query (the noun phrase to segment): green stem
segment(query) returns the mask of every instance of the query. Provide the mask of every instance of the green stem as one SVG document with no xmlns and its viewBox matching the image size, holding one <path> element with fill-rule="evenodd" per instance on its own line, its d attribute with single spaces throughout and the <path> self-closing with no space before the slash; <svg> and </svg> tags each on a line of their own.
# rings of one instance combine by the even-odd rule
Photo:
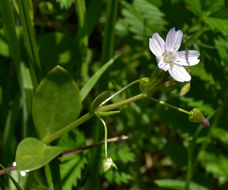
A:
<svg viewBox="0 0 228 190">
<path fill-rule="evenodd" d="M 103 64 L 109 60 L 112 57 L 114 45 L 114 34 L 115 30 L 114 30 L 117 13 L 118 9 L 117 10 L 118 4 L 118 0 L 110 0 L 112 1 L 107 1 L 108 5 L 106 14 L 106 18 L 104 35 L 102 47 L 102 56 L 101 60 L 102 64 Z"/>
<path fill-rule="evenodd" d="M 86 34 L 85 12 L 86 10 L 85 4 L 85 0 L 76 0 L 76 6 L 77 10 L 78 20 L 79 26 L 78 24 L 79 30 L 80 31 L 78 32 L 83 33 L 81 38 L 80 39 L 80 48 L 82 45 L 82 50 L 83 48 L 84 52 L 88 44 L 88 38 Z"/>
<path fill-rule="evenodd" d="M 56 132 L 50 136 L 43 139 L 42 141 L 47 144 L 55 140 L 64 134 L 68 132 L 74 128 L 78 126 L 92 118 L 94 115 L 94 113 L 90 113 L 90 112 L 82 116 L 78 119 L 73 122 L 62 129 Z M 132 102 L 134 102 L 145 97 L 145 95 L 144 94 L 140 94 L 135 96 L 117 103 L 112 104 L 105 106 L 104 106 L 97 110 L 97 112 L 101 111 L 103 112 L 118 108 L 124 105 L 128 104 Z"/>
<path fill-rule="evenodd" d="M 142 79 L 137 79 L 139 80 L 136 80 L 130 83 L 115 93 L 105 100 L 99 105 L 100 107 L 107 103 L 109 101 L 116 96 L 127 89 L 128 88 L 135 84 L 140 82 Z"/>
<path fill-rule="evenodd" d="M 115 103 L 105 106 L 100 107 L 97 111 L 97 112 L 101 111 L 102 112 L 110 111 L 111 110 L 116 109 L 124 105 L 128 104 L 132 102 L 134 102 L 141 99 L 146 97 L 145 94 L 139 94 L 137 95 L 132 97 L 125 100 L 121 101 L 117 103 Z"/>
<path fill-rule="evenodd" d="M 181 108 L 179 108 L 177 107 L 162 101 L 156 99 L 152 97 L 147 96 L 148 99 L 149 97 L 149 99 L 154 101 L 160 104 L 164 105 L 168 107 L 176 110 L 184 113 L 188 115 L 191 115 L 191 112 L 185 110 Z"/>
<path fill-rule="evenodd" d="M 191 180 L 192 176 L 192 149 L 190 148 L 188 148 L 188 157 L 187 172 L 185 186 L 185 190 L 189 190 Z"/>
<path fill-rule="evenodd" d="M 47 144 L 55 140 L 64 134 L 68 132 L 74 128 L 78 126 L 92 118 L 95 115 L 92 113 L 88 113 L 82 116 L 78 119 L 73 122 L 60 130 L 56 132 L 50 136 L 46 138 L 45 137 L 42 141 Z"/>
<path fill-rule="evenodd" d="M 23 189 L 17 182 L 10 174 L 6 169 L 5 167 L 4 169 L 4 167 L 1 163 L 0 166 L 4 171 L 9 178 L 10 179 L 11 179 L 15 186 L 16 186 L 17 190 L 23 190 Z"/>
<path fill-rule="evenodd" d="M 193 35 L 185 44 L 186 48 L 187 47 L 191 46 L 194 41 L 198 38 L 200 37 L 198 36 L 201 36 L 208 28 L 205 24 L 202 28 L 195 33 Z"/>
<path fill-rule="evenodd" d="M 189 147 L 188 148 L 188 161 L 187 172 L 185 186 L 185 190 L 189 190 L 192 177 L 198 162 L 197 159 L 198 156 L 196 156 L 196 159 L 194 163 L 193 162 L 193 158 L 195 153 L 196 141 L 200 133 L 203 128 L 204 127 L 200 124 L 197 129 L 193 136 L 192 140 Z M 218 111 L 216 110 L 215 112 L 210 115 L 207 119 L 209 119 Z M 202 146 L 200 150 L 198 153 L 199 154 L 201 152 Z"/>
<path fill-rule="evenodd" d="M 98 117 L 102 123 L 104 127 L 104 134 L 105 132 L 104 137 L 105 152 L 105 158 L 107 159 L 108 158 L 107 149 L 107 136 L 108 132 L 106 124 L 104 120 L 100 117 Z"/>
<path fill-rule="evenodd" d="M 196 140 L 199 135 L 199 134 L 202 129 L 203 128 L 201 124 L 200 124 L 197 129 L 193 137 L 189 147 L 188 148 L 188 155 L 187 172 L 185 186 L 185 190 L 189 190 L 192 177 L 193 171 L 194 173 L 193 166 L 193 158 L 195 150 Z"/>
<path fill-rule="evenodd" d="M 14 13 L 12 9 L 13 8 L 12 3 L 8 0 L 2 0 L 0 7 L 0 11 L 2 15 L 2 18 L 4 30 L 9 44 L 10 56 L 12 57 L 15 70 L 17 74 L 17 77 L 21 95 L 23 100 L 22 123 L 22 133 L 23 138 L 27 136 L 28 127 L 29 123 L 29 116 L 31 112 L 27 111 L 29 110 L 29 106 L 27 102 L 32 101 L 31 97 L 29 97 L 26 91 L 25 76 L 23 72 L 23 68 L 25 68 L 24 64 L 21 60 L 19 41 L 16 34 L 16 30 L 15 17 Z"/>
</svg>

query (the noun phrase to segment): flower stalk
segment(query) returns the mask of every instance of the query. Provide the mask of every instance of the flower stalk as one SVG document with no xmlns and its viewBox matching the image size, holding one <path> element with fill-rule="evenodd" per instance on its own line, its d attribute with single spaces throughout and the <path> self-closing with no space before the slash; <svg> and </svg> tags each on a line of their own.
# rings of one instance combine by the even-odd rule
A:
<svg viewBox="0 0 228 190">
<path fill-rule="evenodd" d="M 181 108 L 179 108 L 173 105 L 167 103 L 163 101 L 158 100 L 152 97 L 147 96 L 148 99 L 149 97 L 149 99 L 158 103 L 162 105 L 164 105 L 168 107 L 176 110 L 184 113 L 188 115 L 191 115 L 191 112 L 188 111 Z"/>
<path fill-rule="evenodd" d="M 98 116 L 98 117 L 102 123 L 104 127 L 104 139 L 105 153 L 105 159 L 109 158 L 108 157 L 107 148 L 107 138 L 108 132 L 107 127 L 105 122 L 102 118 Z"/>
</svg>

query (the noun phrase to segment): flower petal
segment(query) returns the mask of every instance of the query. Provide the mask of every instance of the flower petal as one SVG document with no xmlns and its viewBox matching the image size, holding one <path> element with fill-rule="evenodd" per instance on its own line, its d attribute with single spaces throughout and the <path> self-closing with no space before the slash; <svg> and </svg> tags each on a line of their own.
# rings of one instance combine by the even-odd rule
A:
<svg viewBox="0 0 228 190">
<path fill-rule="evenodd" d="M 158 64 L 158 66 L 161 70 L 166 71 L 170 68 L 170 65 L 166 63 L 164 63 L 162 55 L 161 57 L 156 57 Z"/>
<path fill-rule="evenodd" d="M 189 81 L 191 80 L 191 76 L 189 74 L 185 69 L 184 67 L 176 65 L 172 65 L 174 66 L 172 67 L 168 70 L 169 73 L 176 81 L 181 82 Z"/>
<path fill-rule="evenodd" d="M 176 58 L 175 64 L 183 66 L 192 66 L 198 64 L 200 60 L 197 58 L 200 56 L 200 52 L 195 50 L 187 50 L 178 52 L 177 51 Z"/>
<path fill-rule="evenodd" d="M 166 49 L 167 51 L 176 52 L 180 47 L 183 35 L 183 32 L 181 30 L 175 31 L 175 28 L 171 28 L 173 29 L 170 29 L 166 37 Z"/>
<path fill-rule="evenodd" d="M 162 39 L 158 33 L 154 33 L 152 37 L 153 38 L 149 38 L 149 45 L 150 49 L 155 56 L 161 56 L 165 49 L 165 43 L 163 39 Z"/>
</svg>

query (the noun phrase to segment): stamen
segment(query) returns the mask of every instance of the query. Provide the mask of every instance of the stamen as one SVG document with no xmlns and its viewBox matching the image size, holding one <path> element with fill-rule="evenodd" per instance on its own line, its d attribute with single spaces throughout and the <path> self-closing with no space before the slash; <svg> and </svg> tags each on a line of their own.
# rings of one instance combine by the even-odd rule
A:
<svg viewBox="0 0 228 190">
<path fill-rule="evenodd" d="M 171 68 L 172 66 L 173 68 L 174 63 L 176 59 L 176 57 L 172 54 L 174 53 L 170 51 L 166 51 L 162 53 L 163 59 L 165 64 L 169 64 Z"/>
</svg>

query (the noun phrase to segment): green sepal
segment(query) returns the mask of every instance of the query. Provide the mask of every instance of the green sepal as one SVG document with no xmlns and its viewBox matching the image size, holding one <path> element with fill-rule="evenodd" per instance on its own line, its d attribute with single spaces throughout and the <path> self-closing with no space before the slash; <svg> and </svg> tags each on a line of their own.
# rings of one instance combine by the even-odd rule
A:
<svg viewBox="0 0 228 190">
<path fill-rule="evenodd" d="M 115 168 L 117 170 L 118 169 L 116 165 L 113 161 L 112 158 L 107 158 L 103 160 L 102 163 L 103 171 L 106 172 L 110 170 L 111 168 Z"/>
<path fill-rule="evenodd" d="M 181 97 L 188 93 L 190 90 L 191 86 L 190 82 L 186 83 L 181 89 L 179 95 Z"/>
<path fill-rule="evenodd" d="M 197 108 L 193 108 L 190 112 L 189 119 L 191 122 L 195 122 L 199 123 L 203 122 L 205 118 L 201 111 Z"/>
</svg>

